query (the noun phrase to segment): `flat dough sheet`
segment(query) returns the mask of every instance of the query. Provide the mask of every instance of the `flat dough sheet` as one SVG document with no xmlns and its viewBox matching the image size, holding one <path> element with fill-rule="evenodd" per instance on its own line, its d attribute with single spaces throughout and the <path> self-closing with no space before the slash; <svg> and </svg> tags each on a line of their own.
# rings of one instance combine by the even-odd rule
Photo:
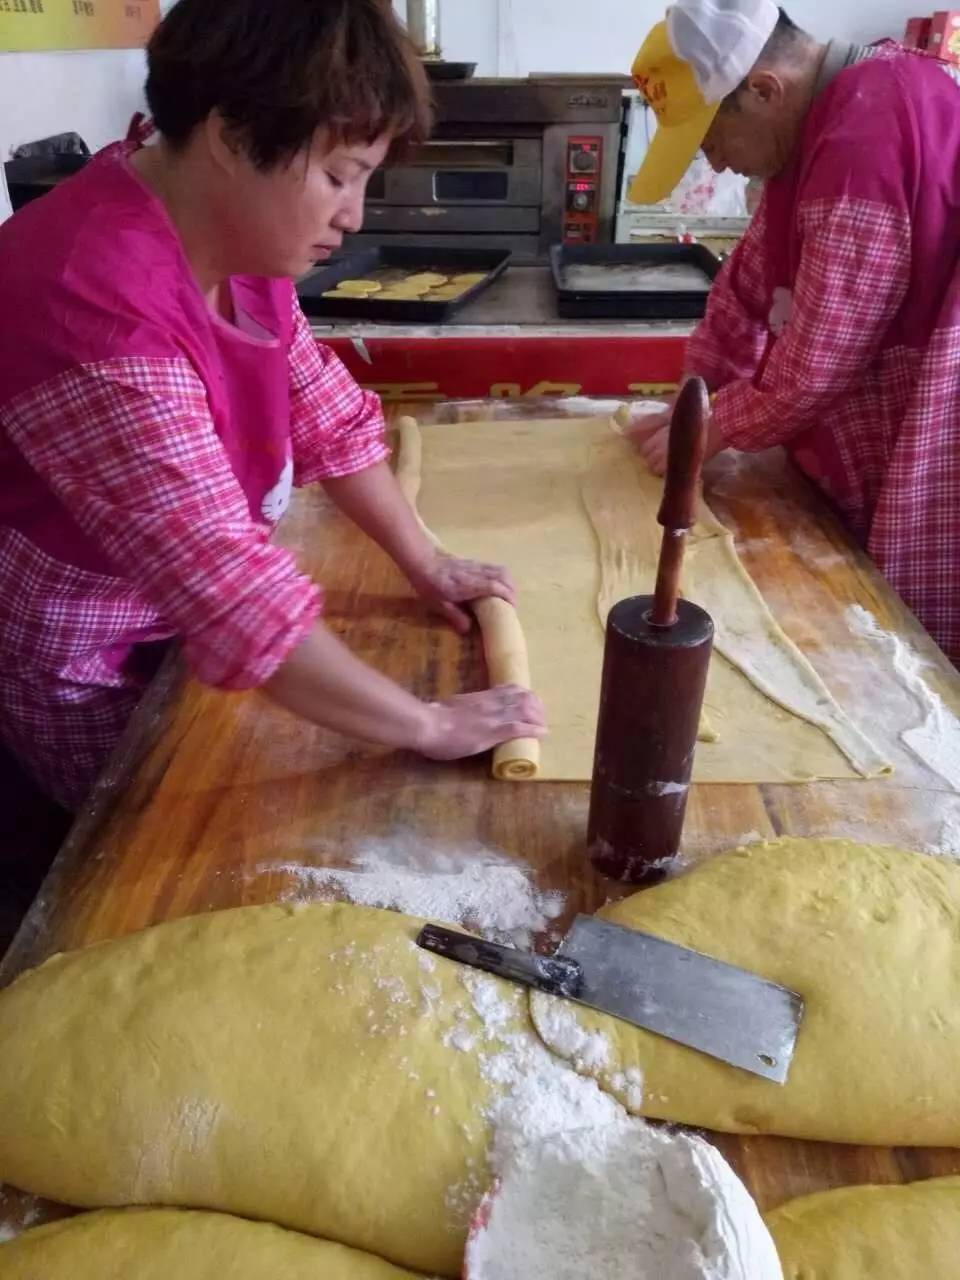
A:
<svg viewBox="0 0 960 1280">
<path fill-rule="evenodd" d="M 652 591 L 661 530 L 655 521 L 662 487 L 607 418 L 478 422 L 421 426 L 422 474 L 417 503 L 423 522 L 449 552 L 507 564 L 519 585 L 519 615 L 527 643 L 532 684 L 546 704 L 551 735 L 542 743 L 539 779 L 587 780 L 591 777 L 604 641 L 602 621 L 613 603 L 626 596 Z M 886 762 L 843 713 L 806 659 L 780 629 L 741 564 L 729 533 L 705 506 L 691 536 L 684 591 L 713 615 L 717 633 L 705 703 L 706 716 L 718 739 L 699 743 L 694 770 L 695 782 L 802 782 L 817 778 L 853 778 L 890 772 Z"/>
</svg>

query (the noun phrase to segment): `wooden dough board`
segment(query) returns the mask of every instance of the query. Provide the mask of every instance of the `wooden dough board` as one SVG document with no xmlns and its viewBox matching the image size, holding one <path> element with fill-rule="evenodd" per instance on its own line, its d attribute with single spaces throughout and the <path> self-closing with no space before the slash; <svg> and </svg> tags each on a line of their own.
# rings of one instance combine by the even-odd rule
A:
<svg viewBox="0 0 960 1280">
<path fill-rule="evenodd" d="M 490 780 L 488 759 L 440 767 L 408 755 L 361 750 L 331 734 L 304 726 L 255 695 L 221 695 L 182 681 L 173 667 L 157 680 L 0 970 L 3 980 L 59 950 L 126 933 L 163 919 L 295 895 L 302 884 L 285 866 L 348 863 L 364 839 L 377 838 L 402 850 L 411 840 L 447 849 L 494 847 L 528 864 L 539 884 L 567 894 L 563 926 L 577 911 L 597 909 L 612 888 L 588 869 L 583 854 L 588 787 L 577 782 L 512 787 Z M 843 621 L 846 607 L 857 602 L 934 664 L 925 675 L 953 710 L 960 713 L 960 679 L 812 492 L 778 455 L 719 459 L 708 469 L 708 497 L 718 516 L 737 533 L 740 555 L 780 622 L 896 767 L 893 779 L 790 785 L 693 787 L 684 844 L 692 859 L 762 836 L 838 834 L 917 847 L 938 844 L 945 823 L 960 831 L 960 799 L 905 750 L 876 708 L 908 706 L 888 664 Z M 465 644 L 426 617 L 389 561 L 341 518 L 318 490 L 297 495 L 281 535 L 327 590 L 328 619 L 359 654 L 425 696 L 478 687 L 484 678 L 476 639 Z M 716 1142 L 741 1173 L 764 1210 L 794 1196 L 842 1184 L 903 1181 L 960 1172 L 960 1152 L 844 1147 L 768 1138 L 719 1137 Z M 556 416 L 557 408 L 500 402 L 464 407 L 397 406 L 425 420 L 501 415 Z M 26 1211 L 18 1196 L 0 1193 L 0 1224 Z"/>
</svg>

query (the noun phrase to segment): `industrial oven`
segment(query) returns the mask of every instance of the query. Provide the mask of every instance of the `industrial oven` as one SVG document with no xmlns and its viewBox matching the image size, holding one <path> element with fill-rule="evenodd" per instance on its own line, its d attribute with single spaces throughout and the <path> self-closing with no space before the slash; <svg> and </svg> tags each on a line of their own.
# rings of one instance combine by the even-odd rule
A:
<svg viewBox="0 0 960 1280">
<path fill-rule="evenodd" d="M 614 233 L 623 137 L 625 77 L 532 76 L 526 79 L 469 79 L 438 82 L 434 85 L 437 123 L 432 139 L 405 161 L 379 170 L 371 179 L 362 234 L 349 238 L 352 246 L 398 243 L 408 246 L 507 249 L 521 262 L 546 261 L 551 245 L 610 243 Z"/>
</svg>

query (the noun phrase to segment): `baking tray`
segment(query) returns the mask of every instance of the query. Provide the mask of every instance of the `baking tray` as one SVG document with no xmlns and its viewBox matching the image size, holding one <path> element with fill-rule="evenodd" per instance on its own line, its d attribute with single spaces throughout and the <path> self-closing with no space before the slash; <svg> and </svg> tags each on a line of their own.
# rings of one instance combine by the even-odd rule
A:
<svg viewBox="0 0 960 1280">
<path fill-rule="evenodd" d="M 660 244 L 627 245 L 553 246 L 550 252 L 551 269 L 557 294 L 559 315 L 563 318 L 629 318 L 654 320 L 693 319 L 703 316 L 712 283 L 721 265 L 718 258 L 704 245 Z M 645 274 L 649 279 L 658 273 L 664 287 L 636 287 Z M 690 273 L 703 275 L 703 288 L 689 287 Z M 679 288 L 680 270 L 688 279 L 684 288 Z M 669 274 L 678 276 L 673 288 L 669 287 Z"/>
<path fill-rule="evenodd" d="M 380 320 L 428 324 L 443 323 L 481 294 L 506 270 L 512 255 L 509 251 L 470 249 L 418 248 L 398 246 L 380 246 L 339 255 L 298 283 L 297 290 L 303 310 L 310 315 L 361 320 Z M 344 280 L 372 277 L 389 280 L 394 273 L 410 274 L 417 271 L 433 271 L 446 276 L 484 272 L 484 278 L 458 298 L 449 300 L 378 301 L 377 296 L 337 299 L 321 296 Z"/>
</svg>

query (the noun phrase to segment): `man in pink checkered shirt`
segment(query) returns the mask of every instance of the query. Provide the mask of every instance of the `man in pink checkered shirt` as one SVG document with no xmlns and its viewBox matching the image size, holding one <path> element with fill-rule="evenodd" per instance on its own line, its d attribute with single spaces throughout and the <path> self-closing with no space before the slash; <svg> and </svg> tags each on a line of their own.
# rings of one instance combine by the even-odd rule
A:
<svg viewBox="0 0 960 1280">
<path fill-rule="evenodd" d="M 711 451 L 728 447 L 753 451 L 784 444 L 797 465 L 820 486 L 885 575 L 954 662 L 960 658 L 960 69 L 893 44 L 864 47 L 813 41 L 769 0 L 680 0 L 638 57 L 635 71 L 662 125 L 631 193 L 644 204 L 663 197 L 699 145 L 718 172 L 726 168 L 765 180 L 764 196 L 748 231 L 716 281 L 705 318 L 688 344 L 686 369 L 705 378 L 714 395 Z M 664 469 L 666 440 L 663 420 L 655 416 L 638 424 L 637 441 L 654 471 Z"/>
<path fill-rule="evenodd" d="M 82 802 L 142 691 L 152 644 L 178 636 L 194 675 L 218 689 L 262 688 L 276 701 L 312 721 L 384 745 L 410 747 L 437 759 L 473 754 L 508 739 L 544 733 L 542 707 L 529 691 L 508 687 L 425 704 L 355 658 L 321 622 L 322 592 L 269 537 L 294 484 L 322 483 L 332 500 L 395 559 L 420 594 L 461 630 L 469 624 L 463 604 L 486 595 L 513 598 L 505 570 L 442 555 L 430 544 L 389 471 L 379 402 L 359 389 L 332 353 L 316 347 L 291 283 L 359 227 L 368 174 L 394 149 L 426 136 L 428 87 L 413 48 L 382 0 L 230 0 L 179 0 L 151 39 L 147 94 L 159 138 L 157 145 L 119 144 L 98 155 L 80 174 L 11 218 L 0 235 L 0 736 L 51 796 L 70 809 Z"/>
</svg>

